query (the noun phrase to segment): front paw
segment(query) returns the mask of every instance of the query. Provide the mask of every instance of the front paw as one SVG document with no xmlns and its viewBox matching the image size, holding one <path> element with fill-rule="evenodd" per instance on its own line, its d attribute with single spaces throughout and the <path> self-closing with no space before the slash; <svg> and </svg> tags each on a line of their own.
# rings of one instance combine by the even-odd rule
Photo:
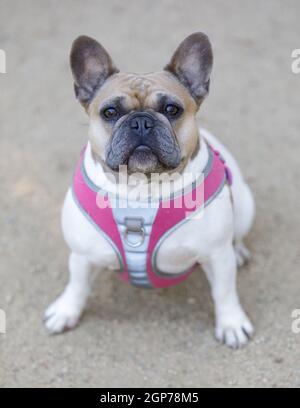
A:
<svg viewBox="0 0 300 408">
<path fill-rule="evenodd" d="M 74 328 L 77 324 L 80 318 L 82 311 L 81 307 L 66 293 L 64 293 L 54 301 L 46 310 L 44 317 L 44 323 L 47 329 L 50 334 L 57 334 L 70 329 Z"/>
<path fill-rule="evenodd" d="M 240 306 L 236 306 L 224 311 L 220 311 L 217 316 L 217 319 L 215 333 L 217 340 L 225 344 L 229 347 L 234 349 L 239 348 L 245 345 L 253 335 L 254 331 L 253 327 L 249 319 L 244 312 Z"/>
</svg>

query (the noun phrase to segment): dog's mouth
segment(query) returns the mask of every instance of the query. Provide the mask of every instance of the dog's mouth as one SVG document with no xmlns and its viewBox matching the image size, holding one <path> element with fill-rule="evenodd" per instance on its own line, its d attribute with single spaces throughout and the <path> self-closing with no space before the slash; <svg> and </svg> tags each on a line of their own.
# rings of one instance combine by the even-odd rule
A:
<svg viewBox="0 0 300 408">
<path fill-rule="evenodd" d="M 131 172 L 135 172 L 150 173 L 156 171 L 161 165 L 157 156 L 152 150 L 151 148 L 145 145 L 141 145 L 134 149 L 128 160 L 128 170 Z"/>
</svg>

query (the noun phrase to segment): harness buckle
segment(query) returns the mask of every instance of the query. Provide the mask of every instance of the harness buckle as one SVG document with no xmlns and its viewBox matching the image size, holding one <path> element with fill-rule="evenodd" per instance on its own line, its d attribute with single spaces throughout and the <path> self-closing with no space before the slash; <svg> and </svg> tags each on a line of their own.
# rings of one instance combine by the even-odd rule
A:
<svg viewBox="0 0 300 408">
<path fill-rule="evenodd" d="M 144 223 L 144 219 L 140 217 L 126 217 L 124 221 L 125 221 L 125 225 L 124 238 L 125 242 L 130 246 L 134 248 L 138 247 L 142 245 L 145 239 L 145 230 L 143 225 Z M 138 235 L 140 239 L 136 240 L 129 239 L 130 234 L 131 235 Z"/>
</svg>

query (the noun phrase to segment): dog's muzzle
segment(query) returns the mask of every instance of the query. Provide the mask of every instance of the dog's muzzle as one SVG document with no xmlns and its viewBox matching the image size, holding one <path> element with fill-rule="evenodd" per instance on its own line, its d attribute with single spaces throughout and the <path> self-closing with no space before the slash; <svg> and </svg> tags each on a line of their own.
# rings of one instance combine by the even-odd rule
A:
<svg viewBox="0 0 300 408">
<path fill-rule="evenodd" d="M 127 164 L 130 170 L 147 172 L 154 171 L 156 167 L 175 168 L 179 165 L 181 157 L 180 150 L 171 126 L 168 126 L 151 113 L 145 112 L 136 112 L 131 114 L 114 130 L 109 148 L 108 148 L 106 161 L 107 165 L 114 170 L 118 170 L 119 166 Z"/>
</svg>

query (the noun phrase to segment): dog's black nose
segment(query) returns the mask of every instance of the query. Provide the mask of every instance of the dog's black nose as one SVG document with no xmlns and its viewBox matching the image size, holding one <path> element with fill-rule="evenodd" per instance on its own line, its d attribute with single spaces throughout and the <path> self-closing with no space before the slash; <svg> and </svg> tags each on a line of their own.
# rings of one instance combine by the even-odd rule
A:
<svg viewBox="0 0 300 408">
<path fill-rule="evenodd" d="M 136 113 L 130 120 L 130 127 L 132 131 L 142 137 L 148 135 L 151 131 L 154 126 L 154 120 L 151 115 L 143 113 Z"/>
</svg>

